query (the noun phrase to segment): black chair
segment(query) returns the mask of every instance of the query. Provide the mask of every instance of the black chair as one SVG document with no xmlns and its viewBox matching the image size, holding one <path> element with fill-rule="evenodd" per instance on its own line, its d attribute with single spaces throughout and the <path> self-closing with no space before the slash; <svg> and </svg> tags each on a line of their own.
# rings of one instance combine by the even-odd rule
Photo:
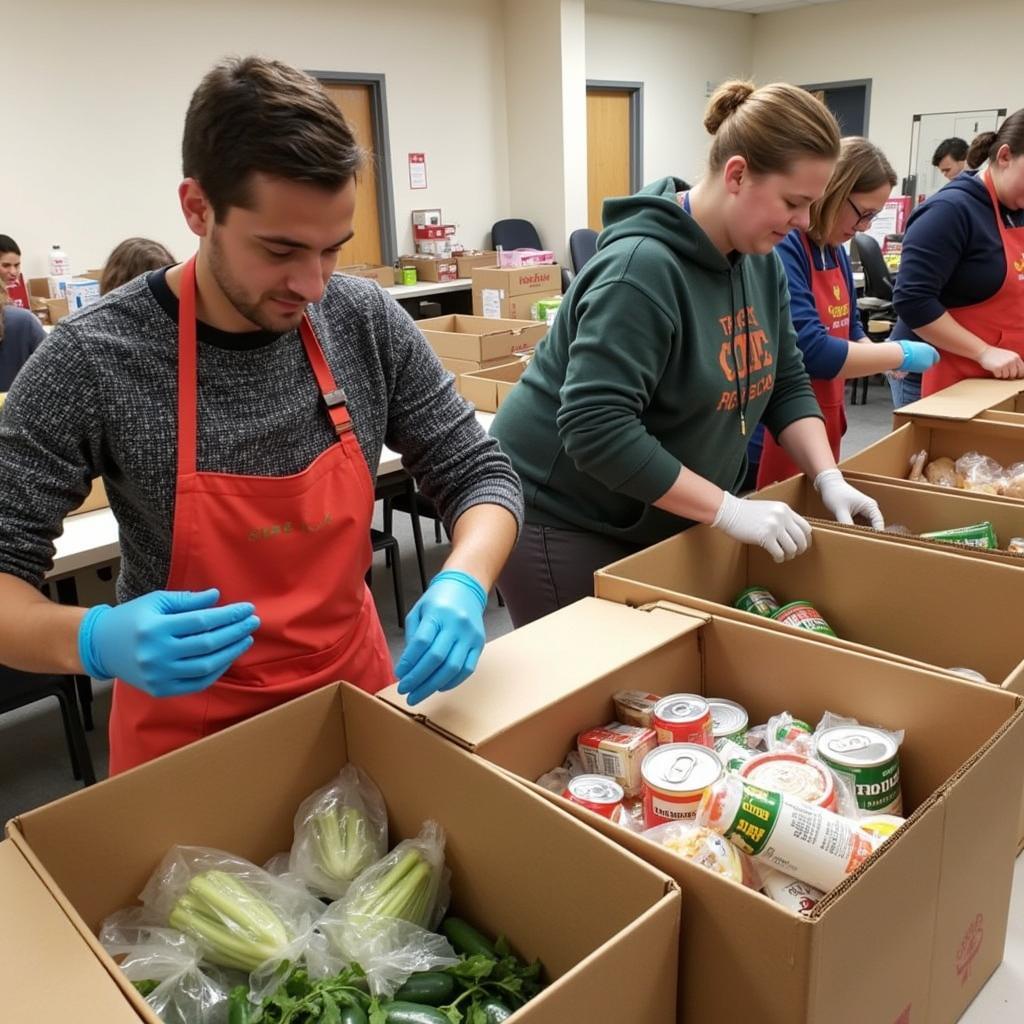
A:
<svg viewBox="0 0 1024 1024">
<path fill-rule="evenodd" d="M 55 697 L 58 701 L 62 717 L 73 777 L 88 787 L 96 782 L 95 772 L 78 709 L 75 680 L 73 676 L 48 675 L 23 672 L 0 665 L 0 714 L 20 708 L 49 697 Z"/>
<path fill-rule="evenodd" d="M 393 510 L 407 512 L 410 517 L 422 590 L 426 590 L 427 585 L 420 515 L 435 519 L 435 540 L 440 543 L 440 525 L 432 504 L 416 492 L 415 484 L 411 476 L 400 470 L 378 479 L 375 486 L 375 500 L 383 501 L 383 532 L 387 535 L 393 535 Z M 385 548 L 387 568 L 391 566 L 391 552 Z"/>
<path fill-rule="evenodd" d="M 851 247 L 854 253 L 854 259 L 860 261 L 864 275 L 864 295 L 858 301 L 858 308 L 871 310 L 877 312 L 883 309 L 892 310 L 893 290 L 892 275 L 885 261 L 879 243 L 872 237 L 864 233 L 857 233 Z"/>
<path fill-rule="evenodd" d="M 510 250 L 520 248 L 543 249 L 542 243 L 536 229 L 532 223 L 526 220 L 513 218 L 501 220 L 493 224 L 491 236 L 492 248 L 496 250 L 499 246 L 504 250 Z"/>
<path fill-rule="evenodd" d="M 562 266 L 560 272 L 562 294 L 564 295 L 568 290 L 573 278 L 573 276 L 566 267 Z"/>
<path fill-rule="evenodd" d="M 388 533 L 370 528 L 372 551 L 377 552 L 383 550 L 386 554 L 386 563 L 392 575 L 397 623 L 400 629 L 404 628 L 405 612 L 405 603 L 401 572 L 401 560 L 399 546 L 395 537 Z M 368 585 L 372 584 L 372 566 L 367 573 L 366 579 Z"/>
<path fill-rule="evenodd" d="M 570 257 L 574 274 L 578 274 L 589 259 L 593 257 L 596 251 L 598 232 L 591 229 L 577 229 L 571 233 L 569 240 Z"/>
</svg>

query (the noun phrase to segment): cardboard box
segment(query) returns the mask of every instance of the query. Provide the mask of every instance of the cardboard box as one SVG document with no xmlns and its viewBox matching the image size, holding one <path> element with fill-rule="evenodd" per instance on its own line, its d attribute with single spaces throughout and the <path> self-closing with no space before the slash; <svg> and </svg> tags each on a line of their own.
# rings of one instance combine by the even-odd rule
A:
<svg viewBox="0 0 1024 1024">
<path fill-rule="evenodd" d="M 69 312 L 75 312 L 99 300 L 100 296 L 100 285 L 98 280 L 85 277 L 75 277 L 66 282 L 64 290 L 64 297 L 67 301 Z"/>
<path fill-rule="evenodd" d="M 444 258 L 454 260 L 453 247 L 452 240 L 446 238 L 438 240 L 416 241 L 415 246 L 417 255 L 439 258 Z"/>
<path fill-rule="evenodd" d="M 448 240 L 450 244 L 456 232 L 455 225 L 422 225 L 414 224 L 413 229 L 414 242 L 418 243 L 422 241 L 431 241 Z"/>
<path fill-rule="evenodd" d="M 490 368 L 466 373 L 460 378 L 460 393 L 480 411 L 496 412 L 521 377 L 528 364 L 528 360 L 520 359 L 515 361 Z"/>
<path fill-rule="evenodd" d="M 894 424 L 898 426 L 916 419 L 945 419 L 957 421 L 980 419 L 990 422 L 998 422 L 1019 426 L 1024 425 L 1024 382 L 1012 380 L 969 379 L 960 381 L 941 391 L 894 411 Z"/>
<path fill-rule="evenodd" d="M 29 278 L 27 283 L 30 296 L 43 299 L 53 298 L 51 287 L 50 278 L 45 277 L 39 278 Z"/>
<path fill-rule="evenodd" d="M 356 264 L 354 265 L 338 267 L 336 272 L 344 275 L 371 279 L 375 280 L 383 287 L 395 286 L 395 269 L 390 266 L 366 264 Z"/>
<path fill-rule="evenodd" d="M 992 682 L 1024 695 L 1024 650 L 1006 638 L 1017 633 L 1017 611 L 1024 596 L 1024 571 L 1018 566 L 963 557 L 954 549 L 918 548 L 873 535 L 817 529 L 809 550 L 794 560 L 778 564 L 760 547 L 740 543 L 718 530 L 697 526 L 598 571 L 595 576 L 596 595 L 622 603 L 640 604 L 663 599 L 815 643 L 876 654 L 946 673 L 950 667 L 971 667 Z M 798 600 L 811 602 L 830 624 L 837 637 L 804 631 L 732 607 L 737 594 L 751 586 L 765 586 L 781 604 Z"/>
<path fill-rule="evenodd" d="M 502 320 L 462 315 L 448 315 L 418 321 L 417 325 L 438 356 L 492 365 L 507 362 L 512 356 L 532 350 L 547 332 L 546 326 L 519 320 Z"/>
<path fill-rule="evenodd" d="M 539 298 L 549 298 L 561 295 L 561 271 L 559 265 L 546 265 L 506 269 L 491 267 L 477 267 L 472 269 L 472 295 L 474 316 L 508 317 L 512 304 L 510 300 L 517 299 L 515 306 L 520 318 L 530 319 L 530 315 L 522 316 L 523 311 Z"/>
<path fill-rule="evenodd" d="M 878 502 L 888 526 L 899 524 L 910 530 L 915 536 L 885 533 L 886 540 L 934 550 L 951 551 L 966 556 L 1024 567 L 1024 556 L 1005 551 L 1006 546 L 1013 537 L 1024 537 L 1024 508 L 1021 504 L 986 500 L 986 496 L 952 489 L 918 489 L 870 479 L 856 481 L 857 489 Z M 803 475 L 763 488 L 756 494 L 758 498 L 781 501 L 806 518 L 810 518 L 816 528 L 863 533 L 869 536 L 879 535 L 864 525 L 845 526 L 836 522 L 825 507 L 810 481 Z M 996 551 L 929 540 L 915 535 L 971 525 L 991 521 L 1001 548 Z"/>
<path fill-rule="evenodd" d="M 496 251 L 476 251 L 466 250 L 460 255 L 456 255 L 459 278 L 470 278 L 473 268 L 481 266 L 494 266 L 497 259 Z"/>
<path fill-rule="evenodd" d="M 415 268 L 419 282 L 433 282 L 438 283 L 454 281 L 458 279 L 458 268 L 454 259 L 450 258 L 441 259 L 429 256 L 402 256 L 399 262 L 400 266 L 410 266 Z"/>
<path fill-rule="evenodd" d="M 1016 819 L 1000 808 L 1019 805 L 1024 759 L 1024 714 L 1020 697 L 860 653 L 839 650 L 721 618 L 687 614 L 666 606 L 642 610 L 588 598 L 486 645 L 477 671 L 458 694 L 437 694 L 415 709 L 426 724 L 528 783 L 561 762 L 580 731 L 610 719 L 613 693 L 623 687 L 658 693 L 691 692 L 737 700 L 757 723 L 783 709 L 815 723 L 826 710 L 907 732 L 901 751 L 903 792 L 910 823 L 805 919 L 740 885 L 686 861 L 587 810 L 546 791 L 544 795 L 676 878 L 683 891 L 684 920 L 680 948 L 679 1021 L 689 1024 L 756 1018 L 759 1024 L 853 1024 L 906 1021 L 935 1024 L 955 1020 L 1002 960 L 1011 883 Z M 392 688 L 384 697 L 400 702 Z"/>
<path fill-rule="evenodd" d="M 157 1022 L 96 942 L 94 932 L 108 913 L 133 903 L 155 866 L 173 843 L 184 842 L 227 850 L 258 863 L 291 845 L 293 815 L 300 802 L 350 760 L 362 767 L 382 790 L 389 813 L 390 843 L 417 833 L 424 819 L 436 819 L 446 830 L 453 910 L 490 934 L 503 933 L 523 957 L 540 958 L 554 983 L 520 1013 L 524 1024 L 563 1024 L 566 1020 L 609 1019 L 665 1023 L 673 1019 L 679 916 L 679 888 L 666 876 L 607 840 L 599 840 L 573 817 L 368 694 L 346 685 L 327 687 L 138 768 L 15 819 L 7 825 L 9 835 L 145 1021 Z"/>
<path fill-rule="evenodd" d="M 3 1020 L 7 1023 L 73 1021 L 83 1024 L 139 1024 L 139 1016 L 125 998 L 120 988 L 70 921 L 19 850 L 9 840 L 0 842 L 0 905 L 4 906 L 0 933 L 0 986 L 3 990 Z"/>
<path fill-rule="evenodd" d="M 923 481 L 907 480 L 912 458 L 922 450 L 927 451 L 929 461 L 945 456 L 955 460 L 967 452 L 976 451 L 991 457 L 1006 467 L 1024 460 L 1024 431 L 1015 425 L 978 419 L 972 421 L 914 418 L 879 441 L 839 463 L 845 475 L 853 474 L 858 478 L 894 482 L 904 486 L 939 491 L 949 490 Z M 1019 504 L 1024 500 L 1000 495 L 983 494 L 986 500 Z"/>
</svg>

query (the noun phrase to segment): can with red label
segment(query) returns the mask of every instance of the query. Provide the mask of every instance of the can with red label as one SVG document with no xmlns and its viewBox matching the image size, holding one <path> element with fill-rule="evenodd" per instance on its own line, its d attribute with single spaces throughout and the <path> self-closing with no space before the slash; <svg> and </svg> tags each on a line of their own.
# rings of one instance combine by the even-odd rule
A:
<svg viewBox="0 0 1024 1024">
<path fill-rule="evenodd" d="M 664 698 L 656 704 L 653 712 L 652 725 L 657 734 L 659 744 L 696 743 L 710 748 L 714 747 L 713 722 L 710 704 L 701 696 L 690 694 L 674 694 Z"/>
<path fill-rule="evenodd" d="M 599 775 L 580 775 L 571 779 L 562 795 L 571 802 L 587 808 L 607 818 L 612 818 L 617 809 L 621 808 L 625 795 L 622 787 L 613 779 Z"/>
<path fill-rule="evenodd" d="M 646 829 L 673 820 L 694 820 L 702 797 L 706 789 L 723 776 L 722 760 L 715 752 L 700 744 L 688 743 L 675 743 L 660 746 L 646 756 L 642 764 L 644 821 Z"/>
<path fill-rule="evenodd" d="M 770 616 L 774 620 L 786 625 L 800 629 L 835 637 L 835 632 L 817 609 L 807 602 L 801 601 L 787 603 Z"/>
</svg>

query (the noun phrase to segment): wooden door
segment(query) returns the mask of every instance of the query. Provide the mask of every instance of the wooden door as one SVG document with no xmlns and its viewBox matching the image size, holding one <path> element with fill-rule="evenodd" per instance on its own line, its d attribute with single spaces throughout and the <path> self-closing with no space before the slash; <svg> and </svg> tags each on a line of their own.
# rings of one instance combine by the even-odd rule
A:
<svg viewBox="0 0 1024 1024">
<path fill-rule="evenodd" d="M 630 157 L 631 145 L 631 97 L 628 91 L 593 87 L 587 88 L 588 168 L 588 227 L 599 232 L 603 227 L 601 215 L 604 198 L 629 195 L 631 191 Z"/>
<path fill-rule="evenodd" d="M 354 224 L 355 236 L 339 252 L 337 266 L 343 266 L 359 263 L 380 264 L 382 260 L 380 219 L 377 193 L 375 140 L 373 126 L 371 86 L 357 83 L 323 82 L 323 86 L 344 115 L 358 142 L 367 152 L 368 158 L 357 180 L 357 195 Z"/>
</svg>

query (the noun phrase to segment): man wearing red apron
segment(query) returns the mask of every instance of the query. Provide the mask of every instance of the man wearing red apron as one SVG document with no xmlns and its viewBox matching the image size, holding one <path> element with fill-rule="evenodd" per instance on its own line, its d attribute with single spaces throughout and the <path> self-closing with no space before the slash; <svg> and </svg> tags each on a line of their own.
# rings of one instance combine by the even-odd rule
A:
<svg viewBox="0 0 1024 1024">
<path fill-rule="evenodd" d="M 115 680 L 110 725 L 110 772 L 120 772 L 341 678 L 374 693 L 397 678 L 410 703 L 457 685 L 473 671 L 483 643 L 486 596 L 515 541 L 523 506 L 519 481 L 407 314 L 372 281 L 333 274 L 340 248 L 351 238 L 361 153 L 339 111 L 314 79 L 277 62 L 248 57 L 224 61 L 207 75 L 193 96 L 185 123 L 180 207 L 200 249 L 186 264 L 150 272 L 63 321 L 14 382 L 0 422 L 0 663 L 31 671 L 85 673 Z M 370 562 L 375 468 L 386 440 L 436 505 L 452 536 L 451 555 L 406 618 L 406 649 L 395 669 L 365 578 Z M 79 609 L 53 605 L 38 592 L 65 514 L 79 503 L 94 476 L 102 476 L 119 525 L 122 559 L 117 605 Z"/>
</svg>

